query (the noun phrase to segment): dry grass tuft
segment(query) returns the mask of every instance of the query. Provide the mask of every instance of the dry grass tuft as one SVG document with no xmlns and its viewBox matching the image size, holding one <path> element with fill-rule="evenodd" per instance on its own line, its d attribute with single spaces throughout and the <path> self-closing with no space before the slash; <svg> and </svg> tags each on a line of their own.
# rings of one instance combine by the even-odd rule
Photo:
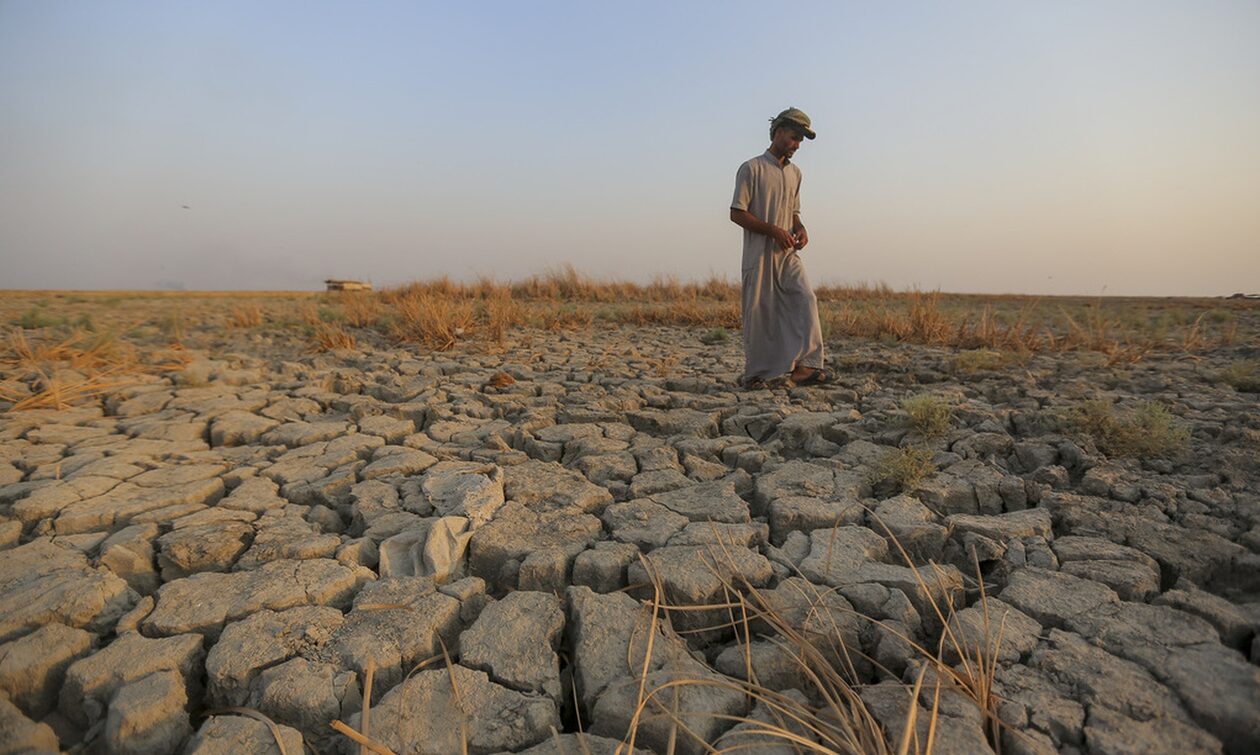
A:
<svg viewBox="0 0 1260 755">
<path fill-rule="evenodd" d="M 1019 363 L 1025 359 L 1027 354 L 1022 355 L 1010 352 L 982 348 L 973 350 L 962 351 L 956 355 L 953 361 L 953 369 L 960 373 L 974 373 L 984 371 L 994 371 L 1001 370 Z"/>
<path fill-rule="evenodd" d="M 922 394 L 902 400 L 901 408 L 907 415 L 911 426 L 923 439 L 931 439 L 943 435 L 949 428 L 953 410 L 949 403 L 942 397 L 930 394 Z"/>
<path fill-rule="evenodd" d="M 243 304 L 232 307 L 228 315 L 228 326 L 235 328 L 248 328 L 260 326 L 264 320 L 264 315 L 262 307 L 256 304 Z"/>
<path fill-rule="evenodd" d="M 1230 364 L 1219 375 L 1220 380 L 1240 392 L 1260 393 L 1260 359 L 1239 360 Z"/>
<path fill-rule="evenodd" d="M 178 370 L 188 361 L 186 355 L 178 348 L 142 358 L 135 347 L 109 334 L 88 333 L 77 329 L 60 340 L 29 340 L 21 329 L 14 329 L 0 352 L 0 364 L 16 377 L 0 385 L 0 401 L 10 403 L 7 411 L 43 408 L 63 409 L 94 399 L 137 382 L 136 375 L 157 374 Z"/>
<path fill-rule="evenodd" d="M 385 297 L 395 316 L 390 326 L 390 333 L 397 341 L 420 344 L 438 351 L 449 350 L 467 335 L 475 320 L 475 310 L 471 301 L 459 300 L 418 289 L 409 289 Z"/>
<path fill-rule="evenodd" d="M 652 727 L 653 737 L 666 739 L 670 752 L 684 739 L 698 739 L 677 709 L 678 694 L 690 686 L 737 691 L 769 711 L 769 721 L 711 713 L 733 724 L 743 724 L 739 742 L 717 752 L 751 751 L 777 749 L 813 753 L 884 754 L 931 753 L 935 746 L 942 690 L 958 691 L 975 704 L 983 719 L 985 737 L 996 746 L 1002 741 L 994 683 L 1002 627 L 990 633 L 987 595 L 981 582 L 979 602 L 984 614 L 985 641 L 971 646 L 952 632 L 951 623 L 959 595 L 944 586 L 950 583 L 936 564 L 919 567 L 885 527 L 885 531 L 919 582 L 919 593 L 926 596 L 941 632 L 935 643 L 921 644 L 898 633 L 916 652 L 918 668 L 912 684 L 903 684 L 907 707 L 901 720 L 879 721 L 859 693 L 864 685 L 851 662 L 862 650 L 845 646 L 844 634 L 823 607 L 829 588 L 813 587 L 814 595 L 803 597 L 821 610 L 811 613 L 810 623 L 798 627 L 786 619 L 757 587 L 738 577 L 731 552 L 733 545 L 720 539 L 710 550 L 712 573 L 724 582 L 725 599 L 706 605 L 672 605 L 665 600 L 666 590 L 648 560 L 643 560 L 650 579 L 651 597 L 647 600 L 648 628 L 640 658 L 634 642 L 626 666 L 637 671 L 639 689 L 635 711 L 623 741 L 632 748 L 644 727 Z M 747 655 L 744 679 L 720 676 L 661 675 L 667 680 L 651 686 L 647 681 L 657 624 L 669 635 L 671 615 L 701 611 L 725 616 L 727 620 L 695 631 L 729 631 L 748 648 L 755 635 L 777 645 L 806 685 L 804 701 L 759 684 Z M 952 648 L 962 661 L 954 666 L 946 661 L 945 648 Z M 857 614 L 860 618 L 892 631 L 881 623 Z"/>
<path fill-rule="evenodd" d="M 363 292 L 343 292 L 336 297 L 335 301 L 340 307 L 347 324 L 357 328 L 367 328 L 375 325 L 381 314 L 382 307 L 380 298 L 373 293 Z"/>
<path fill-rule="evenodd" d="M 357 340 L 354 334 L 345 329 L 340 323 L 321 322 L 316 323 L 313 327 L 313 339 L 318 351 L 351 350 L 357 346 Z"/>
<path fill-rule="evenodd" d="M 935 471 L 932 450 L 918 446 L 908 446 L 888 450 L 868 472 L 867 476 L 868 482 L 879 489 L 893 493 L 911 491 L 926 477 Z"/>
<path fill-rule="evenodd" d="M 1185 447 L 1190 437 L 1189 429 L 1177 423 L 1175 416 L 1164 405 L 1157 402 L 1146 402 L 1128 409 L 1120 410 L 1113 403 L 1103 400 L 1089 400 L 1081 403 L 1061 415 L 1060 422 L 1067 431 L 1092 442 L 1104 453 L 1115 456 L 1154 457 L 1174 455 Z"/>
</svg>

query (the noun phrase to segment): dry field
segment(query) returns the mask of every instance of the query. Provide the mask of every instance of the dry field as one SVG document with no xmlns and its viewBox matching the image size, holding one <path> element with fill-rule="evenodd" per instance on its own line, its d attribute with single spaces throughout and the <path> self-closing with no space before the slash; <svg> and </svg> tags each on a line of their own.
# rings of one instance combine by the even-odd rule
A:
<svg viewBox="0 0 1260 755">
<path fill-rule="evenodd" d="M 0 741 L 7 747 L 120 752 L 571 752 L 1068 753 L 1260 752 L 1260 302 L 1218 299 L 1061 298 L 897 292 L 878 286 L 823 287 L 819 292 L 833 385 L 741 391 L 738 286 L 727 281 L 597 282 L 568 269 L 516 283 L 431 281 L 370 293 L 0 292 Z"/>
</svg>

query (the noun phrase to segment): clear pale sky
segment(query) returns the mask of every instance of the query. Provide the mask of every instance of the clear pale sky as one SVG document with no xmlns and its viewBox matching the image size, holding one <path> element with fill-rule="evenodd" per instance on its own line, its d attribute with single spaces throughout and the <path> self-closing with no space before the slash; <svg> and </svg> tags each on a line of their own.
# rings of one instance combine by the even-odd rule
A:
<svg viewBox="0 0 1260 755">
<path fill-rule="evenodd" d="M 1260 289 L 1260 1 L 1108 0 L 917 2 L 369 2 L 0 0 L 0 288 L 311 289 L 327 276 L 368 279 L 380 286 L 433 276 L 519 278 L 570 263 L 591 275 L 646 281 L 654 274 L 739 278 L 740 231 L 727 218 L 736 167 L 768 146 L 768 118 L 789 105 L 808 111 L 820 136 L 801 147 L 803 217 L 813 240 L 803 254 L 814 283 L 867 281 L 951 291 L 1083 294 L 1212 295 Z"/>
</svg>

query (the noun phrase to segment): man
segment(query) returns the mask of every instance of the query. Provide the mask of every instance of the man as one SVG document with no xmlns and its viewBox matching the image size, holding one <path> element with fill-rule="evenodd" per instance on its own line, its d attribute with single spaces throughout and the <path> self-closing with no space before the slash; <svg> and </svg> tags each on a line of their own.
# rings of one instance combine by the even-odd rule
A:
<svg viewBox="0 0 1260 755">
<path fill-rule="evenodd" d="M 730 219 L 744 229 L 742 268 L 742 321 L 746 361 L 743 382 L 749 388 L 765 387 L 766 381 L 786 375 L 797 385 L 816 385 L 828 382 L 830 377 L 823 369 L 824 353 L 816 300 L 798 253 L 810 240 L 801 219 L 799 193 L 802 172 L 790 160 L 804 139 L 816 138 L 809 117 L 799 109 L 789 107 L 772 120 L 770 130 L 771 143 L 766 152 L 743 163 L 737 173 L 734 195 L 730 209 Z"/>
</svg>

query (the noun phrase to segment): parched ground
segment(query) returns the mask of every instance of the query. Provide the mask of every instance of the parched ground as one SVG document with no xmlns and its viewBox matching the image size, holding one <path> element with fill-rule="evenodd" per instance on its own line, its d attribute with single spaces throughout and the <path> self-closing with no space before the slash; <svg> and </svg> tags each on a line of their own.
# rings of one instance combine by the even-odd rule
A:
<svg viewBox="0 0 1260 755">
<path fill-rule="evenodd" d="M 571 332 L 515 331 L 501 346 L 473 345 L 441 353 L 383 344 L 317 354 L 279 334 L 237 332 L 182 352 L 182 368 L 142 376 L 72 408 L 5 412 L 0 425 L 0 749 L 88 747 L 120 752 L 278 752 L 266 724 L 223 708 L 251 708 L 278 723 L 289 751 L 357 752 L 332 721 L 359 729 L 366 672 L 373 674 L 369 735 L 398 752 L 610 752 L 633 731 L 639 751 L 706 752 L 705 744 L 776 752 L 747 718 L 774 720 L 767 698 L 811 712 L 798 735 L 824 749 L 845 738 L 817 677 L 845 678 L 894 747 L 915 705 L 922 740 L 933 717 L 936 753 L 1257 752 L 1260 744 L 1260 425 L 1257 396 L 1221 376 L 1260 355 L 1253 332 L 1213 351 L 1155 353 L 1120 367 L 1094 352 L 1010 355 L 849 339 L 829 343 L 834 385 L 742 391 L 734 383 L 743 361 L 737 333 L 725 338 L 701 328 L 597 326 Z M 741 601 L 775 616 L 733 621 L 729 609 L 679 610 Z M 634 717 L 643 695 L 679 679 L 696 681 L 655 697 Z"/>
</svg>

